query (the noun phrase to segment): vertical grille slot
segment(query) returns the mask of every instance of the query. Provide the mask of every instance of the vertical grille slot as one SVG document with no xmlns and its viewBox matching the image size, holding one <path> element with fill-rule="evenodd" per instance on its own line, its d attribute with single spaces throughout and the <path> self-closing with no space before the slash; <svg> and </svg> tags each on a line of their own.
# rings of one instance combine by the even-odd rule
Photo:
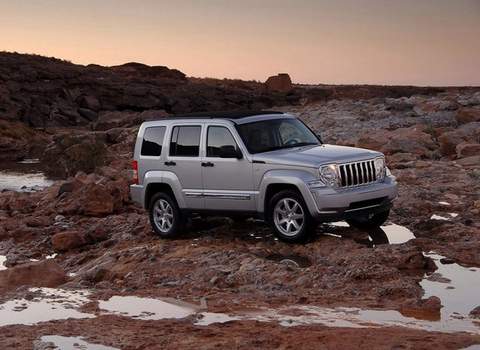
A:
<svg viewBox="0 0 480 350">
<path fill-rule="evenodd" d="M 363 161 L 350 163 L 340 164 L 339 167 L 339 174 L 340 178 L 339 185 L 341 187 L 350 187 L 362 185 L 372 183 L 377 181 L 374 164 L 374 160 Z"/>
<path fill-rule="evenodd" d="M 347 181 L 346 179 L 347 186 L 351 186 L 353 185 L 351 172 L 350 165 L 351 164 L 347 164 L 346 167 L 347 177 Z"/>
<path fill-rule="evenodd" d="M 355 162 L 354 164 L 351 164 L 352 170 L 353 185 L 358 185 L 358 176 Z"/>
<path fill-rule="evenodd" d="M 340 173 L 341 187 L 345 187 L 347 185 L 346 182 L 346 178 L 345 165 L 340 165 Z"/>
</svg>

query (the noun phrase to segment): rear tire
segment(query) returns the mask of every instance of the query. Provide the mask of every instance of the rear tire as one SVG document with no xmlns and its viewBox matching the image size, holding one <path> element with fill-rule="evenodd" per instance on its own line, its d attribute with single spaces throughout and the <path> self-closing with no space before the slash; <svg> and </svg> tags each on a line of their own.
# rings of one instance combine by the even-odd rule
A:
<svg viewBox="0 0 480 350">
<path fill-rule="evenodd" d="M 285 242 L 294 243 L 305 242 L 312 234 L 316 226 L 314 221 L 310 214 L 303 198 L 299 192 L 290 190 L 286 190 L 276 193 L 271 199 L 268 208 L 267 219 L 272 228 L 276 237 Z"/>
<path fill-rule="evenodd" d="M 149 217 L 152 228 L 155 234 L 163 238 L 172 238 L 177 237 L 182 226 L 182 217 L 178 206 L 175 200 L 169 195 L 162 192 L 158 192 L 152 196 L 149 207 Z"/>
<path fill-rule="evenodd" d="M 347 219 L 346 222 L 351 226 L 357 228 L 361 230 L 369 230 L 377 228 L 384 224 L 387 220 L 389 216 L 390 210 L 374 214 L 372 217 L 365 216 L 356 218 Z"/>
</svg>

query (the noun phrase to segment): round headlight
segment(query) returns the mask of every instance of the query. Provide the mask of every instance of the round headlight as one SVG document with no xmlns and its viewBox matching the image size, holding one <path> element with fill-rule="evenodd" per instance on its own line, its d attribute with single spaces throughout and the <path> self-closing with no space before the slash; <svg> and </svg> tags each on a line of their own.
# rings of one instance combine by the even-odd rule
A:
<svg viewBox="0 0 480 350">
<path fill-rule="evenodd" d="M 374 162 L 376 175 L 377 180 L 381 180 L 384 178 L 385 174 L 385 162 L 384 158 L 376 158 Z"/>
<path fill-rule="evenodd" d="M 337 184 L 337 172 L 336 165 L 334 164 L 329 164 L 331 165 L 326 165 L 321 167 L 320 170 L 320 176 L 323 181 L 327 184 L 331 186 L 333 186 Z"/>
</svg>

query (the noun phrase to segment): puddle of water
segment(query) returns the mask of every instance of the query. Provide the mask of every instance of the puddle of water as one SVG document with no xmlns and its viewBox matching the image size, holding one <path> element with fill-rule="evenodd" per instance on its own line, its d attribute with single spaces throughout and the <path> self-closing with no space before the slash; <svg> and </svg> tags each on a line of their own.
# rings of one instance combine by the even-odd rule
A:
<svg viewBox="0 0 480 350">
<path fill-rule="evenodd" d="M 199 306 L 178 301 L 179 300 L 165 298 L 161 299 L 145 298 L 130 296 L 114 296 L 106 301 L 99 301 L 99 308 L 104 311 L 115 314 L 144 320 L 177 319 L 184 318 L 194 314 L 199 310 Z"/>
<path fill-rule="evenodd" d="M 433 220 L 439 220 L 448 221 L 451 219 L 443 216 L 442 216 L 434 214 L 429 218 Z"/>
<path fill-rule="evenodd" d="M 283 326 L 288 327 L 317 324 L 329 327 L 339 327 L 358 328 L 375 327 L 396 326 L 405 327 L 429 331 L 454 332 L 467 332 L 476 334 L 480 334 L 480 326 L 468 319 L 453 319 L 448 322 L 439 322 L 420 320 L 414 318 L 406 317 L 397 311 L 391 310 L 364 310 L 356 308 L 329 308 L 313 306 L 298 306 L 284 308 L 277 310 L 267 309 L 262 311 L 231 315 L 205 312 L 199 314 L 195 325 L 202 326 L 207 326 L 216 323 L 223 323 L 243 320 L 265 322 L 276 322 Z"/>
<path fill-rule="evenodd" d="M 0 255 L 0 272 L 1 270 L 5 270 L 8 268 L 5 265 L 7 259 L 6 256 L 2 255 Z"/>
<path fill-rule="evenodd" d="M 120 350 L 117 348 L 111 347 L 98 344 L 90 343 L 84 340 L 80 337 L 69 337 L 54 335 L 49 335 L 47 336 L 42 336 L 40 340 L 44 343 L 52 343 L 55 347 L 52 349 L 71 350 Z"/>
<path fill-rule="evenodd" d="M 270 254 L 272 255 L 267 256 L 266 259 L 281 263 L 279 264 L 283 264 L 293 266 L 299 268 L 304 268 L 309 267 L 313 264 L 312 263 L 309 258 L 303 256 L 291 254 L 293 255 Z"/>
<path fill-rule="evenodd" d="M 35 293 L 35 297 L 31 300 L 21 299 L 10 300 L 0 305 L 0 326 L 14 325 L 16 324 L 31 325 L 42 322 L 72 318 L 94 318 L 95 315 L 80 312 L 75 309 L 89 302 L 87 291 L 71 291 L 49 288 L 33 288 L 28 291 Z"/>
<path fill-rule="evenodd" d="M 390 224 L 381 227 L 388 239 L 388 243 L 393 244 L 399 244 L 407 242 L 413 239 L 415 239 L 415 237 L 412 231 L 411 231 L 407 228 L 406 227 L 395 224 Z"/>
<path fill-rule="evenodd" d="M 412 231 L 405 227 L 395 224 L 388 224 L 376 229 L 371 230 L 366 232 L 369 236 L 369 242 L 366 243 L 374 246 L 384 244 L 399 244 L 407 242 L 416 238 Z M 334 232 L 323 232 L 323 234 L 334 237 L 340 238 L 344 237 L 340 234 L 350 227 L 345 221 L 336 222 L 328 223 L 329 226 L 334 226 L 335 230 Z"/>
<path fill-rule="evenodd" d="M 106 301 L 99 301 L 99 307 L 102 311 L 119 315 L 143 320 L 182 319 L 194 315 L 196 316 L 195 326 L 208 326 L 212 324 L 239 321 L 275 322 L 282 326 L 289 327 L 295 326 L 317 324 L 332 327 L 344 327 L 357 328 L 395 326 L 431 331 L 437 331 L 449 333 L 454 332 L 466 332 L 480 335 L 480 322 L 467 317 L 471 306 L 458 308 L 456 304 L 445 299 L 449 306 L 446 310 L 456 310 L 456 312 L 464 313 L 463 318 L 451 312 L 442 313 L 441 321 L 418 319 L 406 316 L 395 310 L 374 310 L 340 307 L 332 308 L 304 305 L 284 307 L 279 309 L 260 309 L 255 311 L 227 313 L 201 312 L 204 308 L 170 299 L 157 299 L 126 296 L 115 296 Z M 470 298 L 479 289 L 474 285 L 468 296 L 463 294 L 460 296 Z"/>
<path fill-rule="evenodd" d="M 465 267 L 455 263 L 444 264 L 440 261 L 446 257 L 433 253 L 424 254 L 433 259 L 438 269 L 433 273 L 440 278 L 428 278 L 432 275 L 428 273 L 420 283 L 425 292 L 425 298 L 432 296 L 439 297 L 443 306 L 441 310 L 441 322 L 446 322 L 452 318 L 467 317 L 472 309 L 480 305 L 480 268 Z"/>
<path fill-rule="evenodd" d="M 17 163 L 6 163 L 2 164 L 2 168 L 0 170 L 0 191 L 4 190 L 8 190 L 24 192 L 40 190 L 51 185 L 53 181 L 47 178 L 42 171 L 38 159 L 26 159 Z"/>
</svg>

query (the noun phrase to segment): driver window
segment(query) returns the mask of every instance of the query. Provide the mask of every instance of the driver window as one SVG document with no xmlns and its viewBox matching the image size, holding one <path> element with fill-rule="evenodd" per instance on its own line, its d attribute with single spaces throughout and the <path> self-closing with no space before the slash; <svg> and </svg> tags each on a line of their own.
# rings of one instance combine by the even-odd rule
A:
<svg viewBox="0 0 480 350">
<path fill-rule="evenodd" d="M 224 127 L 216 126 L 208 126 L 207 145 L 207 157 L 221 157 L 221 149 L 224 147 L 231 147 L 237 149 L 236 143 L 232 135 L 228 129 Z"/>
<path fill-rule="evenodd" d="M 282 144 L 285 144 L 293 140 L 300 140 L 304 137 L 303 136 L 299 131 L 298 129 L 288 122 L 282 122 L 279 127 L 279 133 L 281 140 Z"/>
</svg>

